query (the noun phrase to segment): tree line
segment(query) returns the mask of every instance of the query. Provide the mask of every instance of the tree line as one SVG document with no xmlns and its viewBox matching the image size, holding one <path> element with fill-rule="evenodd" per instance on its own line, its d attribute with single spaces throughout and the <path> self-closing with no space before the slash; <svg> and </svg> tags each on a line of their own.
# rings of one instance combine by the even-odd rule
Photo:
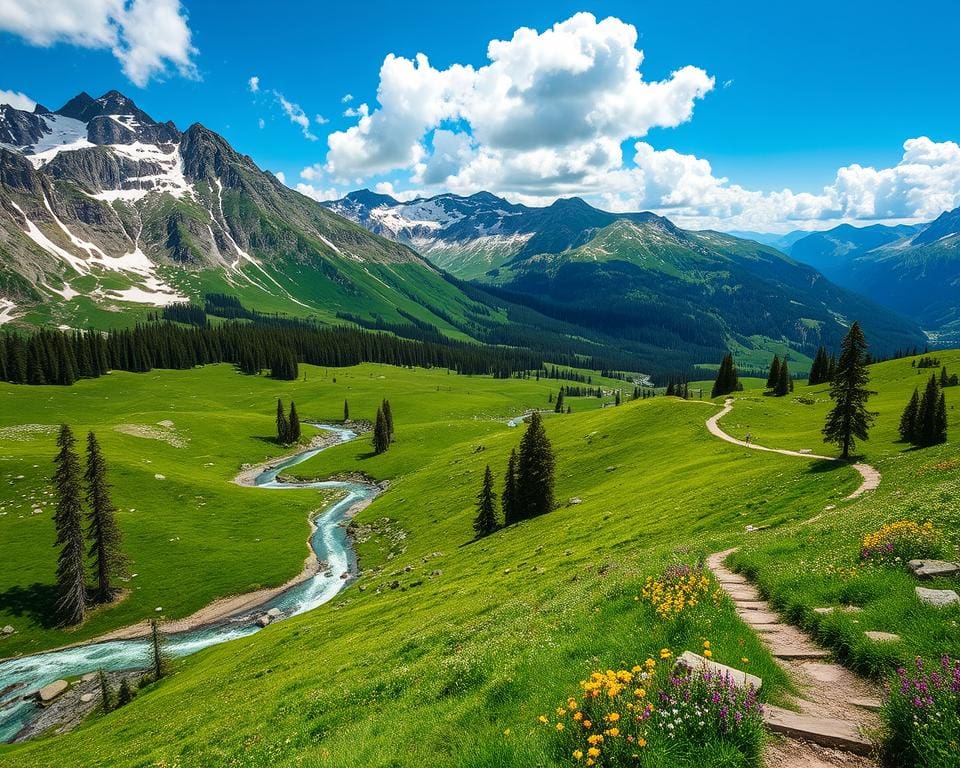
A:
<svg viewBox="0 0 960 768">
<path fill-rule="evenodd" d="M 550 512 L 555 507 L 554 492 L 555 456 L 539 412 L 533 411 L 518 449 L 513 449 L 509 457 L 500 502 L 504 518 L 501 525 L 492 471 L 488 463 L 485 470 L 483 483 L 477 500 L 477 511 L 473 526 L 477 538 L 489 535 L 501 527 Z"/>
<path fill-rule="evenodd" d="M 491 347 L 454 340 L 439 344 L 406 340 L 385 334 L 340 327 L 270 326 L 231 321 L 217 326 L 188 327 L 167 322 L 154 323 L 108 332 L 41 330 L 26 336 L 11 331 L 0 335 L 0 380 L 17 384 L 48 384 L 71 385 L 81 378 L 96 378 L 112 370 L 147 372 L 153 369 L 185 369 L 212 363 L 233 363 L 244 373 L 257 374 L 269 367 L 276 378 L 297 378 L 297 363 L 339 367 L 371 362 L 412 367 L 444 367 L 462 374 L 508 377 L 517 371 L 542 370 L 542 357 L 524 349 Z"/>
<path fill-rule="evenodd" d="M 944 443 L 947 439 L 947 414 L 945 396 L 941 382 L 935 374 L 931 374 L 922 397 L 916 387 L 901 417 L 899 428 L 899 433 L 902 440 L 919 447 L 924 447 Z"/>
</svg>

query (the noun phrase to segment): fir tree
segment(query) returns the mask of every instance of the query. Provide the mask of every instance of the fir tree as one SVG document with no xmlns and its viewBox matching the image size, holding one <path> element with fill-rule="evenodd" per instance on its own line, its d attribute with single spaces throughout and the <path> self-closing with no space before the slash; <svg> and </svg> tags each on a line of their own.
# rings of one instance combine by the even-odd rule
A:
<svg viewBox="0 0 960 768">
<path fill-rule="evenodd" d="M 712 389 L 711 396 L 713 398 L 727 395 L 737 390 L 739 385 L 738 373 L 733 358 L 732 353 L 728 353 L 722 360 L 718 370 L 717 376 Z"/>
<path fill-rule="evenodd" d="M 850 451 L 855 448 L 857 440 L 867 440 L 869 429 L 875 416 L 868 411 L 866 405 L 871 393 L 866 386 L 870 376 L 867 367 L 867 343 L 859 323 L 854 321 L 841 344 L 840 353 L 830 387 L 830 396 L 835 405 L 828 414 L 823 431 L 824 441 L 837 444 L 841 451 L 841 459 L 849 458 Z"/>
<path fill-rule="evenodd" d="M 151 671 L 155 680 L 160 680 L 168 673 L 170 661 L 169 654 L 166 648 L 166 639 L 161 630 L 157 620 L 153 619 L 150 622 L 150 665 Z"/>
<path fill-rule="evenodd" d="M 103 669 L 98 670 L 98 683 L 100 691 L 102 708 L 105 713 L 112 709 L 113 702 L 113 698 L 108 679 Z"/>
<path fill-rule="evenodd" d="M 296 443 L 300 440 L 301 434 L 301 426 L 295 403 L 291 400 L 287 430 L 287 442 L 292 443 Z"/>
<path fill-rule="evenodd" d="M 276 419 L 277 441 L 282 444 L 289 443 L 289 424 L 283 406 L 282 400 L 278 399 L 277 404 Z"/>
<path fill-rule="evenodd" d="M 936 375 L 932 374 L 919 404 L 913 442 L 920 446 L 929 446 L 945 442 L 947 435 L 946 407 L 944 394 L 940 388 Z"/>
<path fill-rule="evenodd" d="M 518 466 L 518 457 L 516 449 L 512 449 L 509 459 L 504 481 L 504 489 L 501 497 L 504 516 L 504 524 L 509 525 L 518 521 L 521 517 L 518 502 L 517 476 Z"/>
<path fill-rule="evenodd" d="M 778 379 L 774 389 L 774 395 L 779 397 L 787 395 L 790 391 L 791 387 L 791 378 L 786 358 L 780 362 L 778 373 Z"/>
<path fill-rule="evenodd" d="M 382 409 L 388 436 L 388 441 L 392 443 L 394 440 L 394 424 L 391 406 L 389 400 L 385 399 L 382 402 Z"/>
<path fill-rule="evenodd" d="M 766 389 L 775 389 L 780 379 L 780 360 L 778 355 L 775 355 L 770 367 L 766 384 Z"/>
<path fill-rule="evenodd" d="M 527 428 L 521 440 L 517 465 L 517 501 L 520 515 L 525 518 L 534 517 L 551 511 L 554 506 L 554 477 L 555 461 L 552 447 L 545 431 L 542 418 L 539 412 L 534 411 L 531 415 Z"/>
<path fill-rule="evenodd" d="M 808 385 L 815 385 L 827 382 L 829 381 L 829 376 L 830 362 L 825 347 L 820 346 L 812 364 L 808 380 Z"/>
<path fill-rule="evenodd" d="M 941 391 L 939 396 L 935 421 L 935 442 L 939 444 L 947 441 L 947 429 L 948 427 L 945 394 Z"/>
<path fill-rule="evenodd" d="M 903 441 L 912 443 L 915 442 L 917 435 L 917 424 L 919 412 L 919 393 L 916 387 L 901 417 L 899 425 L 899 431 L 900 437 Z"/>
<path fill-rule="evenodd" d="M 557 413 L 564 413 L 564 391 L 562 387 L 561 387 L 556 398 L 555 403 L 554 411 Z"/>
<path fill-rule="evenodd" d="M 473 525 L 475 533 L 478 538 L 486 536 L 496 531 L 499 526 L 497 517 L 496 496 L 494 489 L 492 471 L 487 464 L 482 488 L 478 496 L 477 513 Z"/>
<path fill-rule="evenodd" d="M 127 677 L 123 677 L 120 683 L 117 696 L 116 707 L 119 708 L 128 704 L 135 698 L 135 692 Z"/>
<path fill-rule="evenodd" d="M 350 421 L 350 417 L 349 404 L 345 398 L 343 409 L 343 421 L 346 423 Z"/>
<path fill-rule="evenodd" d="M 95 596 L 98 602 L 109 602 L 118 591 L 112 579 L 123 577 L 126 572 L 126 560 L 121 550 L 121 534 L 115 519 L 116 509 L 110 497 L 110 487 L 106 478 L 106 463 L 95 435 L 91 430 L 87 440 L 86 497 L 88 508 L 88 520 L 87 537 L 90 543 L 89 555 L 93 560 L 93 566 L 97 581 Z"/>
<path fill-rule="evenodd" d="M 618 389 L 615 394 L 615 406 L 617 406 L 621 405 L 621 391 Z"/>
<path fill-rule="evenodd" d="M 60 449 L 55 461 L 57 467 L 54 478 L 58 500 L 54 520 L 57 533 L 56 545 L 61 547 L 57 570 L 58 595 L 56 605 L 57 616 L 65 624 L 70 625 L 82 622 L 85 616 L 86 600 L 84 542 L 82 525 L 81 476 L 80 464 L 74 449 L 75 439 L 71 430 L 67 425 L 62 425 L 57 442 Z"/>
<path fill-rule="evenodd" d="M 376 416 L 372 440 L 374 452 L 377 456 L 387 451 L 390 443 L 389 431 L 386 420 L 383 413 L 382 408 L 378 408 Z"/>
<path fill-rule="evenodd" d="M 666 389 L 665 394 L 667 396 L 675 396 L 675 386 L 673 380 L 670 380 Z"/>
</svg>

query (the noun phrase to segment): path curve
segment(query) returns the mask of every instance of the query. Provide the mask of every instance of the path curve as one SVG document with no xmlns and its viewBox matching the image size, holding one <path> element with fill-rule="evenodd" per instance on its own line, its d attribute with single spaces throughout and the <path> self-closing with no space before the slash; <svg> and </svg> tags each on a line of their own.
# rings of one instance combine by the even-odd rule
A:
<svg viewBox="0 0 960 768">
<path fill-rule="evenodd" d="M 727 442 L 745 448 L 795 457 L 845 463 L 840 458 L 807 452 L 773 448 L 738 439 L 725 432 L 719 425 L 719 420 L 728 414 L 733 410 L 734 398 L 727 398 L 722 409 L 706 421 L 707 430 L 715 436 Z M 861 475 L 862 481 L 859 487 L 844 499 L 852 500 L 869 491 L 875 490 L 879 486 L 882 475 L 874 466 L 864 463 L 856 463 L 851 465 Z"/>
</svg>

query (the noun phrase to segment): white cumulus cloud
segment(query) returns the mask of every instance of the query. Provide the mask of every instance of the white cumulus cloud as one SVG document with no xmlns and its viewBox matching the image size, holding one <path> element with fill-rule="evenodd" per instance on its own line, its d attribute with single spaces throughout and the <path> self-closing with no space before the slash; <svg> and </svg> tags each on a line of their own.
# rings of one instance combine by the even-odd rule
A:
<svg viewBox="0 0 960 768">
<path fill-rule="evenodd" d="M 184 77 L 198 77 L 193 58 L 198 52 L 191 42 L 191 34 L 186 15 L 179 0 L 3 0 L 0 4 L 0 29 L 18 35 L 33 45 L 48 46 L 61 42 L 93 49 L 109 49 L 119 61 L 125 75 L 138 86 L 144 86 L 152 77 L 165 75 L 171 67 Z"/>
<path fill-rule="evenodd" d="M 36 103 L 32 98 L 21 92 L 0 89 L 0 104 L 6 104 L 11 106 L 18 110 L 31 111 L 35 108 Z"/>
<path fill-rule="evenodd" d="M 248 88 L 250 92 L 255 93 L 259 92 L 260 86 L 260 80 L 259 76 L 251 76 L 248 80 Z"/>
</svg>

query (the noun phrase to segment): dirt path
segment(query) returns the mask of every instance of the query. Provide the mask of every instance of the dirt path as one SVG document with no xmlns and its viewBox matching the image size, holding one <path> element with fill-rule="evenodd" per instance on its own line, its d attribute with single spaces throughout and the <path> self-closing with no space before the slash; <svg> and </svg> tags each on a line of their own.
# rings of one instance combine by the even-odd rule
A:
<svg viewBox="0 0 960 768">
<path fill-rule="evenodd" d="M 750 449 L 803 458 L 839 462 L 843 461 L 836 457 L 821 455 L 810 452 L 771 448 L 735 438 L 724 431 L 719 424 L 719 420 L 728 414 L 733 410 L 734 398 L 727 398 L 721 411 L 709 418 L 706 422 L 706 427 L 711 434 L 729 443 Z M 875 490 L 879 486 L 881 479 L 881 473 L 871 465 L 863 463 L 857 463 L 852 465 L 862 477 L 861 485 L 845 499 L 850 500 L 854 499 L 869 491 Z"/>
<path fill-rule="evenodd" d="M 769 744 L 765 753 L 765 768 L 825 768 L 833 766 L 852 768 L 877 768 L 873 757 L 859 753 L 870 750 L 871 735 L 879 728 L 879 718 L 875 711 L 881 696 L 879 687 L 833 662 L 828 652 L 816 646 L 806 634 L 794 626 L 781 622 L 754 586 L 743 577 L 730 571 L 722 563 L 733 549 L 708 556 L 707 565 L 734 603 L 738 614 L 758 635 L 781 667 L 785 669 L 800 691 L 791 703 L 799 715 L 770 706 L 765 716 L 772 731 L 793 733 Z M 803 738 L 803 729 L 810 729 L 810 733 Z"/>
</svg>

